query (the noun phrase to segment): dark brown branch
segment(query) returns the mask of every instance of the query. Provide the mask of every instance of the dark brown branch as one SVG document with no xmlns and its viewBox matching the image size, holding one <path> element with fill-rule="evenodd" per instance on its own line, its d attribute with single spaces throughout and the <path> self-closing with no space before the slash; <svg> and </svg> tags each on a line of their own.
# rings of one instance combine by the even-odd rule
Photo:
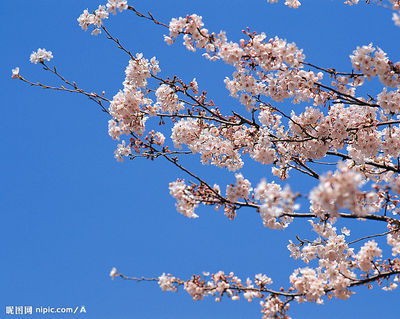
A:
<svg viewBox="0 0 400 319">
<path fill-rule="evenodd" d="M 381 221 L 389 223 L 394 223 L 398 225 L 400 225 L 400 220 L 395 219 L 387 216 L 383 216 L 371 214 L 368 214 L 363 216 L 353 215 L 355 214 L 338 213 L 338 216 L 349 219 L 364 219 L 368 220 Z M 310 213 L 286 213 L 281 216 L 286 216 L 296 218 L 320 218 L 314 214 Z"/>
<path fill-rule="evenodd" d="M 392 172 L 400 173 L 400 169 L 393 166 L 389 166 L 371 161 L 367 161 L 369 160 L 365 161 L 365 164 L 379 168 L 389 171 L 394 171 Z M 346 154 L 334 151 L 328 151 L 327 154 L 330 155 L 341 157 L 343 159 L 353 160 L 354 159 L 350 156 Z"/>
</svg>

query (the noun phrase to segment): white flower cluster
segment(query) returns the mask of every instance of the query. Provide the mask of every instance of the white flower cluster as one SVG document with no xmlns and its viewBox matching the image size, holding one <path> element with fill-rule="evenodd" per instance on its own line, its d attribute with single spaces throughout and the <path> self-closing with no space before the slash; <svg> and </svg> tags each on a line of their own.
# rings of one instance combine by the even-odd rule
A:
<svg viewBox="0 0 400 319">
<path fill-rule="evenodd" d="M 45 49 L 40 49 L 40 48 L 36 51 L 32 52 L 32 53 L 30 56 L 30 62 L 35 64 L 44 62 L 44 60 L 50 61 L 53 57 L 52 52 Z M 18 72 L 19 74 L 19 70 L 18 68 Z"/>
<path fill-rule="evenodd" d="M 184 288 L 189 295 L 191 296 L 194 301 L 201 300 L 202 300 L 204 296 L 206 293 L 204 287 L 200 286 L 196 281 L 191 280 L 184 282 Z"/>
<path fill-rule="evenodd" d="M 184 103 L 180 102 L 179 103 L 178 95 L 174 93 L 174 92 L 168 85 L 162 84 L 156 91 L 157 102 L 155 106 L 160 106 L 163 112 L 167 112 L 171 114 L 176 113 L 185 108 Z"/>
<path fill-rule="evenodd" d="M 396 13 L 393 13 L 392 18 L 393 21 L 395 25 L 400 27 L 400 15 Z"/>
<path fill-rule="evenodd" d="M 236 43 L 228 42 L 225 33 L 221 32 L 211 40 L 209 32 L 206 28 L 203 28 L 204 24 L 202 21 L 202 17 L 195 14 L 186 17 L 186 18 L 172 19 L 169 25 L 169 30 L 170 32 L 169 36 L 164 36 L 165 41 L 169 44 L 173 44 L 179 34 L 183 34 L 184 44 L 189 51 L 196 51 L 196 48 L 203 48 L 208 52 L 203 55 L 212 60 L 222 59 L 226 62 L 233 65 L 237 64 L 243 55 L 243 49 Z"/>
<path fill-rule="evenodd" d="M 356 278 L 355 274 L 349 267 L 353 264 L 349 261 L 354 257 L 353 249 L 349 248 L 345 240 L 345 235 L 349 235 L 349 231 L 343 227 L 341 236 L 336 234 L 336 228 L 329 223 L 321 224 L 317 224 L 311 221 L 314 231 L 325 239 L 318 238 L 312 242 L 306 244 L 302 243 L 301 249 L 290 241 L 290 243 L 287 247 L 291 253 L 291 257 L 295 259 L 301 258 L 304 262 L 308 263 L 312 260 L 318 258 L 318 266 L 315 270 L 308 267 L 295 270 L 290 279 L 294 288 L 306 295 L 307 300 L 322 303 L 321 297 L 326 294 L 326 288 L 330 287 L 336 298 L 344 299 L 348 299 L 352 293 L 348 288 L 351 282 L 350 278 Z M 297 301 L 304 301 L 301 297 Z"/>
<path fill-rule="evenodd" d="M 123 91 L 119 91 L 113 98 L 109 110 L 114 119 L 109 121 L 109 135 L 114 139 L 119 139 L 120 134 L 125 134 L 129 135 L 132 132 L 142 135 L 145 129 L 145 123 L 147 118 L 142 111 L 141 106 L 148 106 L 152 104 L 152 100 L 146 97 L 144 93 L 141 89 L 147 87 L 147 79 L 151 77 L 151 74 L 157 74 L 160 70 L 157 60 L 153 57 L 150 62 L 138 53 L 135 60 L 130 60 L 125 72 L 126 76 L 123 83 L 124 87 Z"/>
<path fill-rule="evenodd" d="M 112 279 L 114 279 L 119 274 L 116 268 L 114 267 L 113 267 L 110 272 L 109 275 L 111 278 Z"/>
<path fill-rule="evenodd" d="M 296 139 L 305 139 L 300 143 L 294 143 L 286 144 L 286 150 L 280 151 L 280 155 L 297 153 L 307 158 L 318 159 L 324 157 L 329 150 L 337 150 L 342 149 L 347 146 L 348 154 L 358 163 L 365 163 L 366 160 L 371 159 L 378 158 L 381 152 L 388 156 L 386 160 L 397 157 L 397 142 L 393 141 L 392 135 L 395 137 L 397 133 L 397 127 L 386 128 L 379 131 L 377 127 L 370 124 L 379 123 L 378 114 L 385 116 L 384 112 L 379 112 L 374 108 L 352 105 L 348 106 L 338 103 L 331 106 L 326 116 L 317 108 L 311 107 L 307 107 L 303 113 L 296 115 L 292 110 L 291 119 L 289 126 L 291 135 L 284 135 L 281 128 L 277 128 L 275 134 L 281 134 L 282 138 L 288 139 L 291 136 L 296 136 Z M 382 109 L 396 109 L 395 101 L 400 98 L 397 92 L 384 97 L 382 92 L 378 100 L 382 101 Z M 315 137 L 310 139 L 311 136 Z"/>
<path fill-rule="evenodd" d="M 172 133 L 171 138 L 173 142 L 175 147 L 182 150 L 182 145 L 191 145 L 195 143 L 202 129 L 198 120 L 196 119 L 190 118 L 188 119 L 181 120 L 176 123 L 172 129 Z"/>
<path fill-rule="evenodd" d="M 237 97 L 240 91 L 240 100 L 249 112 L 254 107 L 255 101 L 254 97 L 260 94 L 271 97 L 274 101 L 281 101 L 287 98 L 293 98 L 293 102 L 297 103 L 311 99 L 315 101 L 323 101 L 327 98 L 323 92 L 317 92 L 314 88 L 314 83 L 322 79 L 322 72 L 315 74 L 314 72 L 301 70 L 303 61 L 305 57 L 300 49 L 298 49 L 294 43 L 288 43 L 284 40 L 277 37 L 267 40 L 266 34 L 253 35 L 250 41 L 241 40 L 241 54 L 235 56 L 234 60 L 226 58 L 224 51 L 227 47 L 220 45 L 215 45 L 218 50 L 218 56 L 228 63 L 235 65 L 236 69 L 232 79 L 226 78 L 225 84 L 232 97 Z M 260 69 L 256 72 L 251 72 L 246 68 L 241 59 L 242 56 L 251 57 L 254 62 Z"/>
<path fill-rule="evenodd" d="M 396 126 L 390 128 L 386 128 L 382 131 L 383 139 L 382 145 L 381 147 L 384 154 L 390 156 L 394 158 L 396 158 L 400 156 L 400 128 Z"/>
<path fill-rule="evenodd" d="M 300 1 L 296 0 L 285 0 L 285 5 L 291 8 L 297 8 L 301 5 Z M 277 0 L 267 0 L 268 3 L 276 3 L 279 1 Z"/>
<path fill-rule="evenodd" d="M 12 70 L 12 77 L 13 79 L 18 78 L 19 78 L 20 74 L 20 69 L 21 68 L 17 67 L 13 69 Z"/>
<path fill-rule="evenodd" d="M 323 218 L 326 213 L 333 217 L 338 216 L 339 211 L 341 208 L 350 210 L 354 214 L 361 217 L 371 212 L 378 211 L 380 202 L 374 192 L 365 193 L 360 190 L 360 188 L 365 182 L 362 175 L 354 169 L 352 169 L 344 162 L 340 163 L 337 171 L 333 175 L 330 171 L 324 176 L 320 177 L 320 184 L 310 192 L 309 196 L 311 204 L 310 210 L 317 216 Z"/>
<path fill-rule="evenodd" d="M 158 276 L 158 283 L 162 291 L 176 291 L 177 289 L 174 285 L 176 278 L 170 275 L 171 274 L 166 275 L 164 272 L 159 278 Z"/>
<path fill-rule="evenodd" d="M 121 12 L 128 9 L 127 1 L 125 0 L 108 0 L 108 3 L 106 4 L 107 8 L 108 11 L 113 13 L 114 15 L 116 14 L 116 10 L 118 10 Z"/>
<path fill-rule="evenodd" d="M 254 146 L 250 151 L 250 156 L 256 161 L 266 165 L 272 164 L 277 158 L 276 150 L 275 150 L 271 141 L 270 134 L 270 130 L 262 128 L 260 131 L 260 134 L 257 141 Z"/>
<path fill-rule="evenodd" d="M 297 246 L 291 241 L 287 247 L 291 253 L 291 257 L 302 260 L 307 263 L 314 259 L 318 259 L 318 266 L 314 269 L 308 267 L 295 270 L 290 279 L 293 286 L 298 292 L 304 294 L 307 300 L 322 303 L 321 297 L 328 291 L 332 292 L 336 298 L 344 299 L 348 299 L 353 292 L 348 289 L 358 280 L 356 270 L 361 271 L 361 280 L 371 273 L 375 275 L 379 274 L 381 270 L 386 268 L 378 258 L 382 256 L 382 251 L 374 240 L 366 241 L 357 254 L 354 253 L 354 248 L 349 248 L 349 244 L 346 243 L 345 236 L 350 236 L 350 231 L 346 228 L 342 228 L 340 236 L 336 233 L 336 229 L 330 222 L 318 223 L 310 221 L 314 231 L 320 236 L 312 242 L 308 241 L 303 241 Z M 394 232 L 388 234 L 387 239 L 389 245 L 393 246 L 393 256 L 399 254 L 399 233 L 395 227 L 398 227 L 393 225 L 387 227 Z M 400 281 L 396 275 L 392 282 L 389 282 L 387 286 L 383 287 L 384 290 L 394 290 L 397 286 L 396 281 Z M 400 269 L 400 262 L 398 258 L 393 258 L 390 263 L 394 271 Z M 300 302 L 304 301 L 303 296 L 296 299 Z"/>
<path fill-rule="evenodd" d="M 127 147 L 124 139 L 121 144 L 118 144 L 116 151 L 115 149 L 115 154 L 114 158 L 118 160 L 116 161 L 123 162 L 123 157 L 126 156 L 124 157 L 131 155 L 131 147 L 128 145 Z"/>
<path fill-rule="evenodd" d="M 318 275 L 314 269 L 307 267 L 299 269 L 296 269 L 290 277 L 290 282 L 297 291 L 298 293 L 306 295 L 307 300 L 312 302 L 323 303 L 321 298 L 325 293 L 325 289 L 326 281 Z"/>
<path fill-rule="evenodd" d="M 187 217 L 192 218 L 198 218 L 199 216 L 193 212 L 197 208 L 199 203 L 198 199 L 193 198 L 193 196 L 189 190 L 188 191 L 188 186 L 184 182 L 184 180 L 178 180 L 169 184 L 170 195 L 177 200 L 176 207 L 178 212 Z"/>
<path fill-rule="evenodd" d="M 154 136 L 155 142 L 157 145 L 161 146 L 163 145 L 165 141 L 165 136 L 160 132 L 156 132 Z"/>
<path fill-rule="evenodd" d="M 140 105 L 145 102 L 143 93 L 140 91 L 119 91 L 113 98 L 109 110 L 114 119 L 109 121 L 109 135 L 115 139 L 119 139 L 119 136 L 123 133 L 129 135 L 131 131 L 140 135 L 144 132 L 147 118 L 142 115 L 140 111 Z"/>
<path fill-rule="evenodd" d="M 103 20 L 108 19 L 109 15 L 109 12 L 112 12 L 115 16 L 117 8 L 121 12 L 128 9 L 127 1 L 123 0 L 108 0 L 106 6 L 100 4 L 98 8 L 93 14 L 89 13 L 88 9 L 85 9 L 82 14 L 78 17 L 77 22 L 78 20 L 79 25 L 83 30 L 87 31 L 88 27 L 92 25 L 95 27 L 91 34 L 93 35 L 97 35 L 101 33 L 101 28 L 103 24 Z"/>
<path fill-rule="evenodd" d="M 362 271 L 366 272 L 370 272 L 373 268 L 373 258 L 376 257 L 381 257 L 382 255 L 382 251 L 374 240 L 370 240 L 363 245 L 360 250 L 355 257 L 356 257 L 357 262 L 358 266 Z"/>
<path fill-rule="evenodd" d="M 236 202 L 239 198 L 248 199 L 251 191 L 252 190 L 251 185 L 251 183 L 246 179 L 245 179 L 241 173 L 237 173 L 239 174 L 235 174 L 236 180 L 236 184 L 228 185 L 226 189 L 226 197 L 229 201 L 234 202 Z"/>
<path fill-rule="evenodd" d="M 241 300 L 239 294 L 242 292 L 245 299 L 251 302 L 253 298 L 262 298 L 263 294 L 258 289 L 266 286 L 272 284 L 272 280 L 267 276 L 263 274 L 256 274 L 254 282 L 248 277 L 245 284 L 243 284 L 241 279 L 236 276 L 232 272 L 226 275 L 223 271 L 219 271 L 216 273 L 211 275 L 211 280 L 201 280 L 199 276 L 193 276 L 191 279 L 184 282 L 175 277 L 171 276 L 170 274 L 166 275 L 163 273 L 159 278 L 158 284 L 163 291 L 177 291 L 177 286 L 183 284 L 184 288 L 194 300 L 200 300 L 209 295 L 213 296 L 218 295 L 215 299 L 216 303 L 220 301 L 222 296 L 225 295 L 233 301 Z M 209 277 L 209 273 L 203 273 L 205 277 Z M 274 310 L 270 309 L 271 315 Z M 279 312 L 279 308 L 275 313 Z"/>
<path fill-rule="evenodd" d="M 400 10 L 400 4 L 398 0 L 390 0 L 390 1 L 392 5 L 392 10 L 397 11 L 397 13 L 393 13 L 392 18 L 393 21 L 396 26 L 400 26 L 400 14 L 399 16 Z"/>
<path fill-rule="evenodd" d="M 89 13 L 88 9 L 85 9 L 83 13 L 79 16 L 77 20 L 81 28 L 86 31 L 90 25 L 94 25 L 95 27 L 91 34 L 93 35 L 97 35 L 101 33 L 101 27 L 103 24 L 103 20 L 108 18 L 109 13 L 106 11 L 106 7 L 101 5 L 100 4 L 97 10 L 96 10 L 94 14 Z"/>
<path fill-rule="evenodd" d="M 386 86 L 379 95 L 378 93 L 377 100 L 378 104 L 386 111 L 391 113 L 398 114 L 400 113 L 400 90 L 398 89 L 395 91 L 390 91 L 388 92 Z"/>
<path fill-rule="evenodd" d="M 278 296 L 274 295 L 269 295 L 264 301 L 260 301 L 260 306 L 261 304 L 262 309 L 261 311 L 263 315 L 263 319 L 274 319 L 279 318 L 278 316 L 281 311 L 285 308 L 285 304 Z M 276 0 L 270 0 L 273 1 L 278 1 Z"/>
<path fill-rule="evenodd" d="M 390 61 L 387 57 L 385 52 L 379 48 L 374 48 L 371 43 L 367 46 L 357 47 L 357 48 L 350 57 L 352 64 L 356 71 L 362 71 L 363 74 L 370 79 L 373 77 L 378 76 L 379 80 L 385 85 L 391 87 L 395 87 L 400 85 L 400 75 L 394 71 Z"/>
<path fill-rule="evenodd" d="M 221 59 L 230 64 L 235 66 L 236 70 L 233 75 L 233 79 L 226 78 L 224 83 L 232 96 L 239 98 L 249 111 L 253 108 L 255 103 L 254 96 L 261 94 L 272 98 L 277 101 L 281 101 L 286 98 L 293 98 L 295 103 L 312 99 L 321 104 L 327 97 L 327 92 L 317 92 L 314 87 L 314 83 L 322 79 L 322 73 L 301 70 L 303 61 L 305 57 L 294 43 L 288 43 L 284 40 L 276 37 L 267 41 L 264 33 L 252 36 L 250 41 L 241 40 L 239 44 L 228 41 L 224 32 L 210 35 L 206 31 L 200 32 L 196 29 L 192 32 L 191 24 L 199 19 L 192 20 L 189 18 L 171 21 L 170 29 L 171 37 L 175 37 L 180 33 L 184 33 L 185 43 L 189 50 L 193 50 L 195 46 L 206 49 L 205 56 L 212 60 Z M 242 59 L 244 57 L 251 57 L 253 62 L 262 70 L 255 72 L 250 72 L 246 69 Z M 275 73 L 265 74 L 272 71 Z M 242 91 L 239 97 L 238 92 Z"/>
<path fill-rule="evenodd" d="M 392 246 L 392 256 L 395 256 L 400 255 L 400 232 L 398 231 L 394 232 L 387 235 L 387 241 L 388 245 Z M 389 229 L 393 227 L 388 227 Z"/>
<path fill-rule="evenodd" d="M 143 57 L 143 53 L 137 53 L 134 60 L 130 60 L 128 65 L 125 71 L 126 77 L 124 83 L 123 83 L 125 88 L 128 89 L 145 88 L 147 85 L 147 80 L 151 77 L 151 73 L 155 75 L 161 71 L 159 67 L 159 63 L 155 57 L 154 57 L 149 61 Z"/>
<path fill-rule="evenodd" d="M 294 203 L 295 201 L 295 196 L 287 185 L 282 191 L 281 186 L 272 182 L 273 183 L 268 183 L 263 179 L 254 191 L 255 199 L 259 200 L 262 204 L 260 209 L 260 213 L 264 226 L 273 229 L 285 229 L 292 220 L 292 218 L 283 215 L 292 213 L 299 208 L 299 205 Z"/>
<path fill-rule="evenodd" d="M 235 142 L 236 136 L 232 130 L 223 129 L 220 131 L 217 127 L 209 125 L 202 121 L 190 118 L 188 119 L 183 119 L 175 123 L 172 132 L 171 138 L 176 148 L 181 148 L 182 144 L 187 145 L 192 152 L 201 154 L 201 160 L 203 164 L 208 164 L 211 160 L 211 164 L 220 167 L 227 168 L 232 171 L 238 170 L 243 166 L 243 162 L 236 146 L 241 144 L 240 139 L 246 138 L 246 135 L 238 138 L 237 145 Z"/>
<path fill-rule="evenodd" d="M 359 0 L 346 0 L 344 3 L 351 6 L 355 4 L 358 4 Z"/>
<path fill-rule="evenodd" d="M 202 17 L 195 14 L 193 14 L 185 18 L 181 17 L 177 19 L 174 18 L 170 21 L 169 28 L 170 33 L 169 36 L 164 36 L 164 40 L 169 44 L 173 44 L 175 40 L 180 33 L 185 33 L 184 43 L 189 50 L 195 51 L 195 47 L 193 45 L 192 40 L 190 40 L 189 34 L 193 37 L 200 42 L 197 47 L 203 47 L 207 43 L 208 30 L 202 28 L 203 26 Z"/>
</svg>

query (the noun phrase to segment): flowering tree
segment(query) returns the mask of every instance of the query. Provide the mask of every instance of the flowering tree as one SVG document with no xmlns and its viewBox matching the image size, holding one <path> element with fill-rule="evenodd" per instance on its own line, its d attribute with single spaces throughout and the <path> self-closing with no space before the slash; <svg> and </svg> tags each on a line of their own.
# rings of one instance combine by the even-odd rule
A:
<svg viewBox="0 0 400 319">
<path fill-rule="evenodd" d="M 317 65 L 306 59 L 301 48 L 278 37 L 268 38 L 265 34 L 246 29 L 239 43 L 229 41 L 225 32 L 214 33 L 206 28 L 201 17 L 195 14 L 173 19 L 166 23 L 149 13 L 141 12 L 124 0 L 109 0 L 105 6 L 101 5 L 94 11 L 84 10 L 77 20 L 81 28 L 95 35 L 103 34 L 127 55 L 128 63 L 122 88 L 113 96 L 87 91 L 68 79 L 49 63 L 53 53 L 41 48 L 31 54 L 30 61 L 43 67 L 61 82 L 55 86 L 29 80 L 15 67 L 11 76 L 33 86 L 85 95 L 110 117 L 108 129 L 109 135 L 119 142 L 114 156 L 119 161 L 143 157 L 153 161 L 162 158 L 186 175 L 170 183 L 169 192 L 176 200 L 176 211 L 189 218 L 199 218 L 196 209 L 200 204 L 212 206 L 233 221 L 241 210 L 248 209 L 258 213 L 264 226 L 271 229 L 283 230 L 296 220 L 309 219 L 315 238 L 296 237 L 286 245 L 292 257 L 300 262 L 299 268 L 293 270 L 286 288 L 276 289 L 268 274 L 257 274 L 252 278 L 242 279 L 232 273 L 223 272 L 195 274 L 190 278 L 181 279 L 171 274 L 163 274 L 157 278 L 130 277 L 113 268 L 109 276 L 142 281 L 156 281 L 163 291 L 186 290 L 195 301 L 211 295 L 219 302 L 222 298 L 259 300 L 264 318 L 287 318 L 290 302 L 322 302 L 332 298 L 349 299 L 353 293 L 352 287 L 378 285 L 384 290 L 396 289 L 400 271 L 400 222 L 399 218 L 400 170 L 400 63 L 393 63 L 383 50 L 371 44 L 356 48 L 350 56 L 353 69 L 344 71 Z M 165 42 L 171 46 L 182 36 L 184 46 L 190 51 L 201 51 L 211 64 L 221 60 L 233 67 L 233 74 L 223 80 L 230 95 L 240 101 L 242 109 L 238 111 L 216 104 L 195 79 L 186 82 L 178 75 L 162 76 L 159 60 L 134 53 L 106 28 L 104 22 L 113 14 L 125 11 L 165 29 Z M 201 162 L 234 172 L 235 182 L 228 185 L 212 185 L 204 178 L 182 163 L 182 159 L 199 153 Z M 386 230 L 350 239 L 350 231 L 346 226 L 339 230 L 334 224 L 341 219 L 383 224 Z M 267 181 L 262 175 L 254 186 L 240 172 L 245 162 L 254 161 L 270 169 L 281 182 Z M 308 192 L 303 189 L 294 191 L 290 186 L 291 177 L 299 174 L 318 183 Z M 379 82 L 379 94 L 369 94 L 368 89 L 372 79 Z M 399 1 L 380 4 L 395 11 L 400 9 Z M 161 124 L 158 131 L 146 128 L 151 121 Z M 379 247 L 377 239 L 386 237 L 388 248 Z M 286 5 L 297 9 L 301 2 L 286 0 Z M 399 15 L 394 11 L 393 22 L 399 26 Z M 345 2 L 351 6 L 359 1 L 353 0 Z M 294 105 L 289 112 L 285 103 Z"/>
</svg>

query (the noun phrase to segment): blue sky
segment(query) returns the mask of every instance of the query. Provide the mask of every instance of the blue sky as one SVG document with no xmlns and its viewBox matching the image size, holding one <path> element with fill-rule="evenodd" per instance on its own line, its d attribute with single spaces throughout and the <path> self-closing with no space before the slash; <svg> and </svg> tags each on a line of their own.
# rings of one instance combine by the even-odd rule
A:
<svg viewBox="0 0 400 319">
<path fill-rule="evenodd" d="M 54 306 L 86 306 L 87 315 L 48 315 L 44 318 L 117 319 L 140 318 L 260 318 L 260 306 L 255 302 L 249 304 L 245 301 L 215 303 L 211 298 L 195 303 L 187 293 L 163 293 L 157 285 L 110 279 L 108 274 L 113 265 L 126 275 L 158 276 L 165 271 L 184 278 L 202 271 L 233 271 L 244 278 L 261 272 L 272 277 L 277 285 L 287 286 L 288 277 L 294 268 L 302 266 L 290 259 L 286 246 L 288 241 L 309 228 L 306 222 L 299 222 L 283 233 L 263 228 L 260 217 L 252 211 L 241 211 L 235 223 L 226 219 L 222 213 L 203 207 L 199 209 L 200 219 L 189 220 L 177 213 L 168 191 L 168 183 L 186 175 L 161 160 L 152 162 L 144 160 L 117 162 L 112 157 L 116 144 L 107 134 L 107 117 L 85 97 L 30 87 L 11 78 L 11 69 L 18 65 L 26 78 L 51 84 L 59 83 L 38 66 L 29 63 L 29 54 L 38 47 L 53 51 L 54 58 L 51 62 L 64 75 L 89 91 L 105 91 L 110 98 L 121 88 L 128 57 L 103 36 L 93 37 L 79 29 L 76 19 L 84 9 L 95 10 L 100 3 L 96 0 L 22 1 L 0 1 L 0 27 L 2 31 L 1 76 L 2 115 L 0 141 L 2 146 L 0 196 L 1 222 L 0 307 L 1 318 L 18 318 L 4 315 L 5 307 L 11 305 Z M 148 10 L 162 21 L 192 13 L 202 15 L 207 28 L 213 31 L 226 30 L 229 38 L 236 41 L 242 36 L 241 30 L 247 26 L 270 37 L 277 35 L 303 48 L 309 62 L 322 66 L 350 70 L 349 54 L 358 46 L 373 42 L 387 52 L 393 61 L 400 60 L 397 41 L 400 30 L 392 24 L 390 11 L 371 5 L 345 6 L 341 0 L 306 1 L 299 10 L 288 9 L 281 3 L 272 5 L 263 0 L 197 1 L 162 1 L 148 0 L 131 3 L 144 12 Z M 142 52 L 147 57 L 157 56 L 164 76 L 176 74 L 186 80 L 196 77 L 201 89 L 206 89 L 215 101 L 226 108 L 238 106 L 237 101 L 229 97 L 222 80 L 234 70 L 221 62 L 209 63 L 198 53 L 186 52 L 179 39 L 175 46 L 169 47 L 162 40 L 165 30 L 137 17 L 132 12 L 125 12 L 107 20 L 107 28 L 134 52 Z M 372 291 L 356 289 L 357 294 L 346 302 L 334 300 L 323 305 L 292 305 L 292 318 L 371 318 L 392 316 L 398 312 L 393 306 L 398 298 L 398 291 L 389 294 L 376 288 Z M 231 183 L 235 178 L 221 169 L 201 166 L 197 157 L 184 163 L 212 183 Z M 269 168 L 245 165 L 242 172 L 256 185 L 262 177 L 270 178 Z M 293 187 L 313 186 L 310 180 L 298 178 Z M 382 225 L 362 225 L 363 230 L 381 231 Z"/>
</svg>

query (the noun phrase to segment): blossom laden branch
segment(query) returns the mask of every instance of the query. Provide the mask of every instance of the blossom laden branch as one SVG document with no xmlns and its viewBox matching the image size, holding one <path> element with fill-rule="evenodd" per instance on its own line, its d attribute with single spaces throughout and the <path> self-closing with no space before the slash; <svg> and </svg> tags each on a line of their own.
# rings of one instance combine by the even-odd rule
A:
<svg viewBox="0 0 400 319">
<path fill-rule="evenodd" d="M 298 245 L 291 242 L 287 246 L 293 258 L 303 261 L 308 266 L 295 269 L 289 279 L 289 289 L 270 290 L 272 279 L 262 273 L 243 281 L 232 273 L 218 272 L 214 274 L 193 275 L 188 281 L 164 274 L 158 278 L 128 277 L 113 269 L 109 276 L 139 281 L 157 281 L 162 290 L 176 291 L 181 286 L 197 301 L 210 294 L 220 301 L 224 296 L 236 301 L 242 297 L 247 300 L 259 299 L 264 318 L 286 318 L 291 301 L 323 303 L 325 296 L 346 299 L 353 293 L 350 288 L 363 285 L 388 283 L 383 290 L 396 289 L 400 271 L 400 222 L 398 218 L 400 211 L 400 119 L 400 62 L 393 63 L 383 50 L 371 44 L 356 48 L 350 56 L 352 72 L 338 72 L 332 68 L 323 68 L 307 61 L 302 49 L 279 37 L 267 38 L 267 34 L 242 30 L 245 37 L 238 42 L 231 42 L 224 31 L 217 33 L 207 30 L 201 16 L 193 14 L 171 20 L 169 24 L 161 22 L 150 13 L 143 14 L 124 0 L 110 0 L 92 13 L 86 9 L 78 19 L 80 27 L 85 31 L 93 27 L 92 35 L 103 34 L 129 57 L 121 89 L 110 99 L 96 93 L 87 92 L 44 63 L 53 58 L 52 52 L 42 49 L 32 53 L 30 60 L 56 76 L 62 85 L 52 86 L 24 79 L 18 67 L 12 70 L 12 77 L 34 86 L 84 95 L 99 105 L 110 117 L 108 129 L 109 135 L 119 142 L 114 157 L 119 161 L 141 157 L 153 160 L 162 158 L 190 177 L 189 181 L 179 178 L 169 184 L 170 195 L 175 198 L 177 211 L 186 217 L 197 218 L 195 210 L 200 204 L 222 208 L 227 217 L 234 220 L 239 209 L 248 208 L 258 213 L 264 226 L 273 229 L 286 229 L 293 220 L 308 218 L 317 237 L 313 240 L 298 239 Z M 187 83 L 178 76 L 163 76 L 156 56 L 148 60 L 142 53 L 133 53 L 104 26 L 104 21 L 117 12 L 129 11 L 170 31 L 163 40 L 172 46 L 181 35 L 185 47 L 190 51 L 203 50 L 203 56 L 211 61 L 221 60 L 233 67 L 233 74 L 223 80 L 229 94 L 241 104 L 243 112 L 214 103 L 200 87 L 195 78 Z M 283 182 L 289 180 L 292 169 L 319 182 L 306 196 L 292 190 L 289 185 L 263 179 L 255 186 L 241 172 L 245 161 L 251 160 L 270 167 L 273 174 Z M 202 164 L 210 164 L 235 173 L 233 183 L 226 185 L 225 196 L 219 185 L 212 185 L 180 161 L 180 157 L 199 153 Z M 387 225 L 388 231 L 345 241 L 351 232 L 343 227 L 340 234 L 334 225 L 337 218 L 379 221 Z M 375 97 L 370 95 L 360 96 L 358 88 L 368 84 L 372 78 L 377 78 L 382 89 Z M 386 236 L 393 258 L 387 258 L 375 239 Z M 158 121 L 160 131 L 149 130 L 147 121 Z M 307 201 L 305 213 L 298 212 L 300 199 Z M 336 170 L 326 172 L 322 165 L 336 165 Z M 301 4 L 298 0 L 284 3 L 295 8 Z M 350 246 L 366 240 L 357 252 Z M 320 161 L 325 158 L 340 159 L 335 163 Z M 300 104 L 288 112 L 286 104 Z M 397 11 L 398 2 L 390 1 Z M 171 132 L 170 139 L 165 135 L 169 128 Z M 345 1 L 353 5 L 359 1 Z M 306 103 L 304 110 L 298 111 Z"/>
</svg>

